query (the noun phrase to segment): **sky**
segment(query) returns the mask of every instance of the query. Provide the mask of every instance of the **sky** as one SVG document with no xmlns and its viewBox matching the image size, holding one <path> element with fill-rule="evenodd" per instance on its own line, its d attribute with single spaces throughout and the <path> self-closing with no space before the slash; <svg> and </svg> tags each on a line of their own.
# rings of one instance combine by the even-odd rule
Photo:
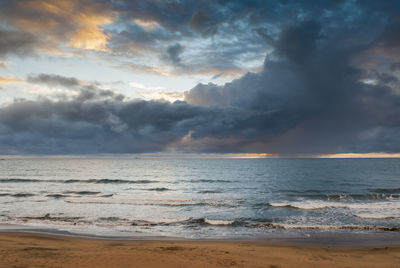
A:
<svg viewBox="0 0 400 268">
<path fill-rule="evenodd" d="M 281 0 L 246 1 L 206 0 L 155 0 L 139 1 L 117 0 L 0 0 L 0 155 L 71 155 L 106 154 L 218 154 L 258 156 L 318 156 L 395 155 L 400 153 L 400 2 L 367 0 Z"/>
</svg>

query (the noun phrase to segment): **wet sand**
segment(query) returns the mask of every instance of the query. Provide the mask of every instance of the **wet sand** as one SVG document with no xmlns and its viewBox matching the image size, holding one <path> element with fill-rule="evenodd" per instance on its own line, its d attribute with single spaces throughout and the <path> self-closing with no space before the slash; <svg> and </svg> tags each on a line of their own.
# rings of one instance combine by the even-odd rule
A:
<svg viewBox="0 0 400 268">
<path fill-rule="evenodd" d="M 2 232 L 0 236 L 0 267 L 400 267 L 400 246 L 365 246 L 349 247 L 337 246 L 333 247 L 321 246 L 277 244 L 266 241 L 243 242 L 237 241 L 170 241 L 162 240 L 156 241 L 120 240 L 98 239 L 46 234 L 15 232 Z"/>
</svg>

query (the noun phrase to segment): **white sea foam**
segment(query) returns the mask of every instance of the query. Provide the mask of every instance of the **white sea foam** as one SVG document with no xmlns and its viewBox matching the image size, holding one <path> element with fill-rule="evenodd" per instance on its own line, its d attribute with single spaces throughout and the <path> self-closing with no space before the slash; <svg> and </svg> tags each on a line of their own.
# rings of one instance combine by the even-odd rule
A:
<svg viewBox="0 0 400 268">
<path fill-rule="evenodd" d="M 291 224 L 273 224 L 274 228 L 293 229 L 314 230 L 366 230 L 387 231 L 399 231 L 399 227 L 374 226 L 370 225 L 329 225 L 317 224 L 313 225 Z"/>
<path fill-rule="evenodd" d="M 71 199 L 65 200 L 66 203 L 75 204 L 100 204 L 119 205 L 123 205 L 146 206 L 151 206 L 174 207 L 198 206 L 206 207 L 207 206 L 214 207 L 236 207 L 236 205 L 218 201 L 205 201 L 199 200 L 201 201 L 181 202 L 148 202 L 132 201 L 110 200 L 99 199 L 97 200 L 80 198 L 75 200 L 70 198 Z"/>
<path fill-rule="evenodd" d="M 235 222 L 234 221 L 224 220 L 213 220 L 205 218 L 204 221 L 206 223 L 212 225 L 231 225 Z"/>
</svg>

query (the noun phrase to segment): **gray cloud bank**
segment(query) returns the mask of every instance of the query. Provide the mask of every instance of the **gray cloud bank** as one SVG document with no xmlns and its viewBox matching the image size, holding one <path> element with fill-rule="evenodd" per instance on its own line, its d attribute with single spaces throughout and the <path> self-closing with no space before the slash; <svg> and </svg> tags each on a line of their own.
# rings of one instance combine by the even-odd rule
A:
<svg viewBox="0 0 400 268">
<path fill-rule="evenodd" d="M 29 77 L 28 81 L 72 88 L 79 94 L 74 97 L 67 97 L 56 100 L 43 97 L 36 100 L 20 100 L 0 109 L 0 135 L 1 153 L 77 154 L 96 153 L 135 153 L 169 151 L 200 153 L 244 153 L 307 154 L 386 152 L 391 153 L 400 152 L 400 92 L 398 76 L 400 37 L 399 5 L 395 2 L 360 1 L 363 2 L 338 2 L 347 4 L 347 10 L 317 14 L 311 18 L 299 18 L 280 25 L 279 33 L 272 35 L 266 33 L 265 41 L 273 50 L 265 58 L 263 70 L 257 73 L 249 73 L 225 85 L 199 84 L 185 93 L 185 101 L 172 103 L 156 101 L 130 100 L 119 94 L 99 88 L 97 84 L 83 84 L 74 78 L 44 74 Z M 215 31 L 216 23 L 208 22 L 211 15 L 198 15 L 191 23 L 204 35 L 212 35 Z M 177 46 L 169 51 L 169 60 L 179 64 L 181 49 Z M 253 14 L 255 20 L 261 19 Z M 204 26 L 209 30 L 200 30 Z M 177 26 L 171 22 L 170 27 Z"/>
</svg>

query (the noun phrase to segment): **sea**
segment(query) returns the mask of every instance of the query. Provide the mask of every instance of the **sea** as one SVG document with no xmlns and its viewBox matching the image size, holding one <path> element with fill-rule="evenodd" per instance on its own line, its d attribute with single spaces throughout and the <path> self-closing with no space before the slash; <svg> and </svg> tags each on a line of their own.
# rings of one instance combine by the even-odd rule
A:
<svg viewBox="0 0 400 268">
<path fill-rule="evenodd" d="M 41 157 L 5 158 L 0 161 L 0 225 L 5 226 L 23 226 L 27 228 L 53 230 L 84 234 L 131 237 L 172 237 L 196 239 L 252 238 L 324 232 L 371 233 L 400 233 L 400 159 L 273 159 L 157 158 L 125 157 Z"/>
</svg>

